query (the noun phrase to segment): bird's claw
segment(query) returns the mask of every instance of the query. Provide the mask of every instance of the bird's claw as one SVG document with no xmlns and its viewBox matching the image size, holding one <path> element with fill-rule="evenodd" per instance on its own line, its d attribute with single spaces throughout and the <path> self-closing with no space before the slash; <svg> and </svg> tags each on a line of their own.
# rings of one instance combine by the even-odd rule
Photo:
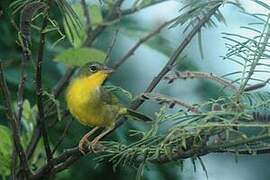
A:
<svg viewBox="0 0 270 180">
<path fill-rule="evenodd" d="M 90 147 L 91 145 L 91 151 L 92 149 L 93 153 L 97 153 L 97 152 L 96 148 L 97 144 L 98 141 L 93 140 L 93 142 L 92 140 Z"/>
<path fill-rule="evenodd" d="M 89 144 L 90 143 L 88 139 L 83 138 L 83 139 L 80 140 L 79 145 L 79 151 L 84 155 L 86 155 L 86 151 L 88 150 L 85 149 L 85 145 Z"/>
</svg>

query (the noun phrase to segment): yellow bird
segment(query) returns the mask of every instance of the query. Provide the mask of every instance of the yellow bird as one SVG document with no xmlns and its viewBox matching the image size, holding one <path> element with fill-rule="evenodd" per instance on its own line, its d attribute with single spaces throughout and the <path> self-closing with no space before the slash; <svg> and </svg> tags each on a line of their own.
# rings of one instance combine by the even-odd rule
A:
<svg viewBox="0 0 270 180">
<path fill-rule="evenodd" d="M 86 143 L 90 143 L 88 139 L 98 128 L 103 127 L 105 128 L 105 131 L 103 132 L 92 141 L 91 144 L 92 149 L 94 150 L 97 142 L 111 130 L 115 126 L 115 122 L 121 117 L 130 115 L 139 119 L 146 121 L 152 121 L 149 117 L 134 111 L 127 108 L 118 101 L 117 97 L 110 92 L 105 90 L 102 86 L 103 82 L 107 79 L 107 77 L 114 71 L 101 63 L 93 62 L 85 65 L 81 68 L 77 76 L 69 85 L 66 92 L 66 100 L 68 108 L 71 113 L 78 121 L 84 125 L 96 127 L 82 137 L 80 141 L 79 146 L 80 151 L 84 154 L 84 146 Z"/>
</svg>

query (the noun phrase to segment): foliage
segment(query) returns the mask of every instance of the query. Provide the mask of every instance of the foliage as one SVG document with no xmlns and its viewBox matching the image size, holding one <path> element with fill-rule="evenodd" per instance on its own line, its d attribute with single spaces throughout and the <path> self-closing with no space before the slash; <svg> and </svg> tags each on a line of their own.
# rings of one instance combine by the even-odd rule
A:
<svg viewBox="0 0 270 180">
<path fill-rule="evenodd" d="M 7 36 L 7 41 L 1 39 L 0 49 L 4 50 L 1 56 L 0 87 L 1 92 L 0 115 L 1 120 L 0 131 L 0 175 L 4 177 L 10 176 L 15 171 L 15 176 L 22 176 L 40 179 L 55 175 L 59 179 L 71 178 L 74 174 L 78 173 L 78 169 L 74 168 L 66 169 L 82 156 L 78 148 L 66 149 L 72 145 L 77 146 L 79 132 L 84 132 L 81 127 L 70 128 L 72 124 L 72 118 L 66 109 L 62 94 L 76 67 L 94 61 L 105 63 L 109 61 L 116 70 L 142 45 L 146 45 L 168 57 L 168 62 L 154 79 L 150 82 L 146 91 L 134 96 L 127 88 L 111 85 L 104 86 L 107 90 L 112 92 L 122 99 L 127 98 L 131 108 L 136 109 L 145 102 L 162 105 L 160 109 L 154 107 L 155 115 L 155 121 L 148 125 L 143 124 L 143 128 L 131 127 L 127 133 L 125 128 L 118 128 L 125 120 L 120 120 L 115 128 L 121 132 L 117 140 L 102 141 L 94 157 L 95 161 L 82 162 L 78 165 L 91 170 L 92 176 L 100 178 L 106 170 L 110 173 L 111 165 L 116 172 L 122 172 L 126 169 L 137 170 L 136 176 L 138 180 L 146 174 L 144 170 L 147 165 L 166 163 L 191 158 L 193 162 L 198 161 L 207 175 L 207 168 L 200 157 L 209 153 L 228 152 L 239 154 L 252 154 L 270 152 L 269 138 L 270 98 L 270 93 L 259 89 L 266 86 L 270 80 L 259 77 L 260 73 L 269 73 L 269 61 L 270 14 L 248 14 L 237 1 L 216 0 L 206 1 L 184 1 L 184 5 L 177 16 L 153 30 L 142 27 L 134 20 L 132 14 L 165 1 L 159 0 L 136 0 L 127 7 L 122 6 L 123 1 L 101 1 L 97 3 L 81 1 L 72 3 L 65 0 L 48 1 L 41 2 L 34 0 L 15 0 L 4 12 L 5 26 L 0 27 Z M 228 4 L 238 7 L 245 15 L 254 18 L 254 22 L 241 27 L 255 36 L 251 37 L 231 32 L 223 33 L 226 44 L 227 51 L 222 59 L 238 64 L 241 70 L 229 73 L 221 77 L 210 73 L 194 71 L 179 71 L 178 66 L 182 68 L 189 65 L 182 62 L 184 58 L 179 58 L 194 36 L 198 34 L 198 43 L 200 54 L 203 58 L 202 33 L 204 28 L 213 28 L 218 26 L 217 22 L 227 23 L 219 8 Z M 199 78 L 212 83 L 213 89 L 222 88 L 227 88 L 220 96 L 192 105 L 177 98 L 154 92 L 154 89 L 162 79 L 172 85 L 180 79 L 185 80 Z M 117 33 L 111 38 L 115 29 L 120 29 L 119 35 L 131 39 L 139 39 L 137 43 L 129 49 L 123 48 L 120 53 L 123 57 L 113 58 L 118 53 L 111 54 L 115 41 L 118 37 Z M 176 49 L 163 34 L 159 34 L 161 30 L 169 27 L 171 29 L 181 27 L 184 37 Z M 258 0 L 253 0 L 257 4 L 270 10 L 269 5 Z M 104 167 L 100 170 L 93 170 L 97 162 Z M 125 72 L 118 81 L 122 81 L 131 73 Z M 128 138 L 119 141 L 124 134 L 128 134 Z M 137 77 L 144 77 L 144 74 L 136 74 Z M 8 7 L 3 0 L 1 6 Z M 117 65 L 116 59 L 120 59 L 121 63 Z M 23 146 L 21 153 L 18 145 Z M 106 43 L 109 39 L 113 39 L 111 43 Z M 20 22 L 15 21 L 21 16 Z M 32 55 L 25 59 L 26 54 Z M 6 124 L 12 124 L 10 129 Z M 40 5 L 35 8 L 31 5 Z M 6 52 L 11 50 L 10 55 Z M 15 170 L 20 169 L 23 173 Z M 12 144 L 14 140 L 16 147 Z"/>
</svg>

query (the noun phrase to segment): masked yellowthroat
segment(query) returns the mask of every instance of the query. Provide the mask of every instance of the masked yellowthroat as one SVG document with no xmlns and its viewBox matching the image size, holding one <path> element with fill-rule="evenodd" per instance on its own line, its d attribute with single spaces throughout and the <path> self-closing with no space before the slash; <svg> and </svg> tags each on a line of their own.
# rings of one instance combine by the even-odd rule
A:
<svg viewBox="0 0 270 180">
<path fill-rule="evenodd" d="M 134 111 L 127 108 L 118 101 L 118 98 L 108 91 L 103 88 L 102 85 L 109 75 L 113 70 L 104 65 L 100 63 L 95 62 L 93 63 L 89 63 L 83 66 L 80 70 L 77 76 L 69 85 L 67 89 L 66 96 L 66 100 L 69 110 L 74 117 L 81 123 L 85 125 L 95 127 L 93 130 L 84 135 L 79 144 L 79 148 L 82 153 L 84 153 L 84 146 L 86 143 L 90 143 L 88 139 L 99 127 L 104 127 L 106 130 L 98 136 L 91 142 L 91 146 L 94 151 L 97 142 L 105 135 L 115 126 L 115 122 L 121 117 L 129 115 L 145 121 L 151 121 L 150 118 L 140 113 Z"/>
</svg>

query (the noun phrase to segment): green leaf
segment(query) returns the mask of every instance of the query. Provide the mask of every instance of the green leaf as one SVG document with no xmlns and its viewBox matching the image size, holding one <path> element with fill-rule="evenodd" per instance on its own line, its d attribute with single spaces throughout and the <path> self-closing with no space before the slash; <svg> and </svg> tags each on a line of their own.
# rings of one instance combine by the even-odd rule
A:
<svg viewBox="0 0 270 180">
<path fill-rule="evenodd" d="M 130 100 L 134 99 L 133 98 L 133 95 L 128 91 L 118 86 L 110 85 L 107 85 L 103 86 L 106 90 L 111 92 L 116 95 L 123 95 L 129 99 Z"/>
<path fill-rule="evenodd" d="M 86 35 L 85 32 L 86 31 L 82 28 L 74 26 L 71 22 L 71 20 L 70 20 L 66 17 L 65 16 L 66 20 L 63 22 L 65 33 L 65 34 L 67 37 L 69 41 L 72 45 L 72 46 L 76 48 L 81 47 Z"/>
<path fill-rule="evenodd" d="M 63 63 L 69 65 L 81 66 L 89 62 L 98 62 L 103 63 L 106 57 L 106 53 L 103 52 L 103 51 L 93 48 L 71 48 L 73 49 L 69 49 L 61 53 L 54 58 L 54 61 Z"/>
<path fill-rule="evenodd" d="M 65 34 L 67 38 L 72 45 L 73 47 L 77 48 L 81 47 L 86 37 L 86 33 L 85 28 L 82 24 L 82 21 L 83 13 L 80 6 L 76 5 L 72 6 L 72 7 L 65 1 L 59 1 L 58 6 L 59 4 L 60 9 L 62 12 L 64 18 L 63 21 L 64 28 Z"/>
<path fill-rule="evenodd" d="M 25 119 L 29 119 L 31 115 L 31 109 L 30 102 L 27 100 L 26 99 L 23 103 L 23 110 L 22 114 Z"/>
<path fill-rule="evenodd" d="M 31 135 L 33 131 L 33 129 L 36 123 L 35 124 L 37 115 L 38 112 L 37 107 L 35 104 L 32 108 L 30 103 L 28 99 L 24 100 L 23 105 L 23 110 L 22 115 L 23 119 L 22 120 L 22 124 L 27 133 L 25 134 L 26 136 L 27 137 Z"/>
<path fill-rule="evenodd" d="M 90 20 L 93 28 L 95 28 L 95 26 L 101 24 L 103 22 L 103 18 L 101 8 L 100 10 L 99 6 L 95 5 L 91 5 L 90 8 Z"/>
<path fill-rule="evenodd" d="M 0 175 L 5 176 L 11 175 L 10 174 L 10 167 L 11 159 L 12 145 L 11 134 L 10 129 L 4 126 L 0 125 L 0 138 L 1 136 L 0 145 Z"/>
</svg>

